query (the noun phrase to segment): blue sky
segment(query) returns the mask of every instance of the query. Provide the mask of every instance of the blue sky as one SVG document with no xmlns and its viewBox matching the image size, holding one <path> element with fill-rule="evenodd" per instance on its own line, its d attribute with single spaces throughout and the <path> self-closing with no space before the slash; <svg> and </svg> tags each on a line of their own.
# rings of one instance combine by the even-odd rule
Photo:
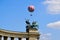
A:
<svg viewBox="0 0 60 40">
<path fill-rule="evenodd" d="M 59 36 L 60 32 L 60 0 L 0 0 L 0 28 L 3 29 L 15 31 L 18 31 L 23 32 L 21 31 L 25 32 L 25 28 L 26 24 L 25 23 L 26 19 L 30 19 L 30 22 L 34 21 L 38 21 L 37 22 L 39 26 L 39 31 L 41 34 L 41 40 L 60 40 L 60 34 Z M 28 12 L 27 8 L 29 5 L 33 5 L 35 7 L 35 11 L 32 13 Z M 31 16 L 30 18 L 30 14 L 33 14 L 32 18 Z"/>
</svg>

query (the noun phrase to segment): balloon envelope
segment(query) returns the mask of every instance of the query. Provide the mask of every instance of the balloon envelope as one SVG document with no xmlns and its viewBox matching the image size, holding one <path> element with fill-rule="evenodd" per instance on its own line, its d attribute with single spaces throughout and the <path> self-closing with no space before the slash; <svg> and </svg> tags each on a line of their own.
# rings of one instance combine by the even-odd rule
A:
<svg viewBox="0 0 60 40">
<path fill-rule="evenodd" d="M 31 12 L 35 11 L 34 10 L 34 5 L 33 7 L 32 5 L 28 7 L 28 11 Z"/>
</svg>

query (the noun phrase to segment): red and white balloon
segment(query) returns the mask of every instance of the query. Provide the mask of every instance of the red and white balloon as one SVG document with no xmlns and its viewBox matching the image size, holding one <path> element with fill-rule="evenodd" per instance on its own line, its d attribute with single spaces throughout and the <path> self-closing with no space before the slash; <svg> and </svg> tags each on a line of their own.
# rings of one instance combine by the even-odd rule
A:
<svg viewBox="0 0 60 40">
<path fill-rule="evenodd" d="M 34 11 L 34 7 L 35 6 L 32 5 L 28 6 L 28 10 L 29 12 L 33 12 Z"/>
</svg>

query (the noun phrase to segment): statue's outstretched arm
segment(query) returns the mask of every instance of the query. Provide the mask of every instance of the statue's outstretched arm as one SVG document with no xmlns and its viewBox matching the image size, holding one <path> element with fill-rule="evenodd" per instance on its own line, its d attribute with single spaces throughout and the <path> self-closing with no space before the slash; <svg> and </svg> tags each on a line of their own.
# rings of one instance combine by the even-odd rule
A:
<svg viewBox="0 0 60 40">
<path fill-rule="evenodd" d="M 26 20 L 26 24 L 30 24 L 29 20 Z"/>
</svg>

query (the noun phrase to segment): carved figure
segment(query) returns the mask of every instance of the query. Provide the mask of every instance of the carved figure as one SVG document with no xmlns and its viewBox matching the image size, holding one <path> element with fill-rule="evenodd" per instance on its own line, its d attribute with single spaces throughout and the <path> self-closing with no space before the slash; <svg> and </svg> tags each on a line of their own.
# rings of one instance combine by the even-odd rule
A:
<svg viewBox="0 0 60 40">
<path fill-rule="evenodd" d="M 29 21 L 30 20 L 26 20 L 26 23 L 28 27 L 32 28 L 36 28 L 37 29 L 38 28 L 38 24 L 34 21 L 33 23 L 32 21 L 32 26 Z"/>
</svg>

